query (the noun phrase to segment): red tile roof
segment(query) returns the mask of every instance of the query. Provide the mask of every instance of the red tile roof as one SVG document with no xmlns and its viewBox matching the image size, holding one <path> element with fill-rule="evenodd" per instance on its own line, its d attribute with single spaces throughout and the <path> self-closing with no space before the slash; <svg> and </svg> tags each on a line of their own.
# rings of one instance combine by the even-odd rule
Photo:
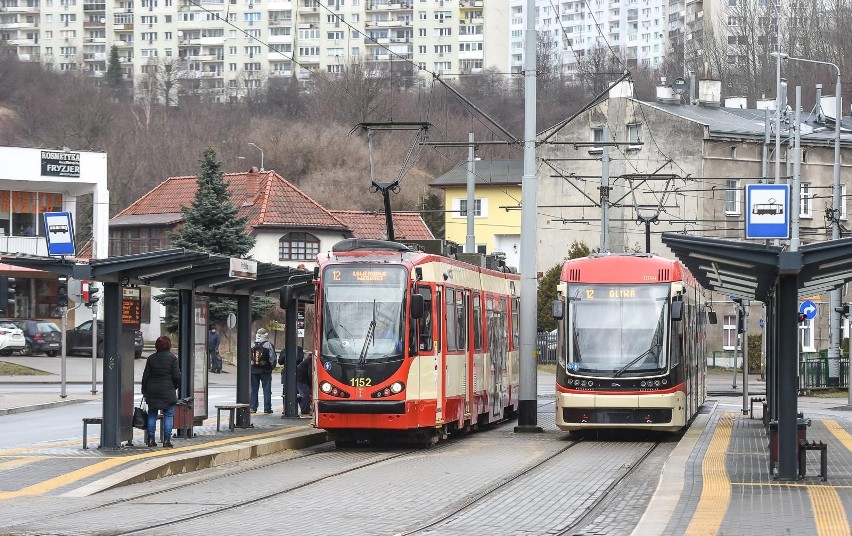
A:
<svg viewBox="0 0 852 536">
<path fill-rule="evenodd" d="M 239 210 L 239 214 L 248 218 L 248 224 L 253 227 L 272 226 L 302 227 L 346 231 L 348 226 L 303 192 L 273 171 L 259 171 L 254 167 L 247 172 L 223 174 L 228 187 L 231 201 Z M 192 205 L 197 189 L 197 176 L 182 176 L 169 178 L 119 213 L 114 218 L 137 215 L 180 213 L 182 207 Z"/>
<path fill-rule="evenodd" d="M 384 239 L 388 238 L 385 213 L 357 211 L 345 211 L 331 210 L 330 213 L 346 224 L 352 231 L 355 238 Z M 394 238 L 398 240 L 404 239 L 411 240 L 434 239 L 433 235 L 418 212 L 414 212 L 393 212 Z"/>
</svg>

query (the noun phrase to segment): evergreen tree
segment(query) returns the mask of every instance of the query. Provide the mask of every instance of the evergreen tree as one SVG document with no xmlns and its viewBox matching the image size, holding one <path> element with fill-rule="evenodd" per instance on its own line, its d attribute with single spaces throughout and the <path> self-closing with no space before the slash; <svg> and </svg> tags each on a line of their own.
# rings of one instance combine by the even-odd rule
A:
<svg viewBox="0 0 852 536">
<path fill-rule="evenodd" d="M 123 82 L 123 75 L 120 63 L 118 47 L 114 44 L 110 50 L 110 54 L 108 62 L 108 65 L 105 77 L 107 85 L 116 90 L 121 90 Z"/>
<path fill-rule="evenodd" d="M 537 301 L 537 325 L 540 330 L 549 331 L 553 330 L 556 326 L 556 322 L 551 315 L 551 304 L 557 297 L 557 287 L 559 283 L 562 269 L 562 264 L 558 264 L 549 269 L 538 282 Z M 570 247 L 566 259 L 573 259 L 588 256 L 592 251 L 585 243 L 574 241 Z"/>
<path fill-rule="evenodd" d="M 245 258 L 254 246 L 255 239 L 246 232 L 247 218 L 238 216 L 238 208 L 231 203 L 230 196 L 215 150 L 211 147 L 207 147 L 200 162 L 202 171 L 198 178 L 198 186 L 192 206 L 182 208 L 183 222 L 178 232 L 171 235 L 172 243 L 177 247 L 241 258 Z"/>
<path fill-rule="evenodd" d="M 429 193 L 421 198 L 421 209 L 420 214 L 429 229 L 436 238 L 445 238 L 445 216 L 443 203 L 439 196 L 433 193 Z"/>
<path fill-rule="evenodd" d="M 240 258 L 246 258 L 254 245 L 256 239 L 247 233 L 247 218 L 238 216 L 238 209 L 230 202 L 230 193 L 224 180 L 221 165 L 213 148 L 209 147 L 204 151 L 196 194 L 192 204 L 182 208 L 183 223 L 177 232 L 170 235 L 172 243 L 177 247 Z M 177 317 L 178 293 L 170 289 L 154 298 L 168 309 L 165 321 L 165 329 L 173 334 L 178 328 Z M 229 313 L 236 312 L 236 300 L 222 297 L 213 297 L 210 302 L 210 320 L 219 324 L 224 323 Z M 270 298 L 252 298 L 252 321 L 262 317 L 276 302 Z"/>
</svg>

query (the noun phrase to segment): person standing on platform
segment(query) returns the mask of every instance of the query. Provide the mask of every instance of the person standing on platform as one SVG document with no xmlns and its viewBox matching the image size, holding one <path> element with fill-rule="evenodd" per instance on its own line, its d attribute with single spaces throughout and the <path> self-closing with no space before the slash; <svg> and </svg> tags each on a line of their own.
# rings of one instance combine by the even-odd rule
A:
<svg viewBox="0 0 852 536">
<path fill-rule="evenodd" d="M 162 426 L 164 438 L 163 447 L 172 448 L 171 438 L 173 425 L 173 419 L 177 400 L 176 391 L 180 387 L 181 373 L 177 357 L 171 351 L 171 339 L 166 336 L 161 336 L 155 342 L 156 352 L 148 357 L 143 373 L 141 384 L 142 395 L 147 400 L 148 408 L 148 415 L 146 445 L 150 447 L 156 447 L 155 434 L 158 411 L 162 410 L 164 416 Z"/>
<path fill-rule="evenodd" d="M 251 409 L 254 414 L 258 411 L 259 401 L 259 389 L 261 384 L 264 392 L 264 413 L 268 414 L 273 413 L 271 399 L 271 383 L 272 371 L 275 365 L 275 350 L 273 345 L 268 340 L 268 334 L 267 330 L 263 328 L 259 328 L 256 333 L 255 342 L 251 349 Z"/>
<path fill-rule="evenodd" d="M 218 350 L 220 343 L 220 334 L 216 331 L 216 326 L 211 324 L 208 334 L 207 341 L 207 347 L 209 367 L 210 372 L 215 373 L 222 373 L 222 361 Z"/>
<path fill-rule="evenodd" d="M 311 394 L 312 392 L 311 386 L 312 382 L 312 361 L 310 357 L 305 357 L 298 363 L 296 376 L 297 384 L 297 389 L 299 396 L 300 418 L 312 418 L 311 412 L 312 402 Z"/>
</svg>

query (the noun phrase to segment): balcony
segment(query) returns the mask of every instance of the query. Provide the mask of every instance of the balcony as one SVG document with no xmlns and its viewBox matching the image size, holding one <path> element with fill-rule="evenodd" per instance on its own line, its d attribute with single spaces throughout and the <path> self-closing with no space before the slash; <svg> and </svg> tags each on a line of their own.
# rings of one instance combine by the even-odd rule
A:
<svg viewBox="0 0 852 536">
<path fill-rule="evenodd" d="M 107 53 L 84 53 L 83 56 L 84 61 L 106 61 L 107 57 Z"/>
<path fill-rule="evenodd" d="M 8 236 L 4 235 L 0 237 L 0 252 L 5 253 L 19 253 L 33 255 L 46 256 L 48 255 L 46 242 L 44 237 L 30 237 Z"/>
<path fill-rule="evenodd" d="M 105 3 L 83 3 L 83 12 L 102 12 L 106 10 Z"/>
<path fill-rule="evenodd" d="M 95 21 L 84 21 L 83 23 L 83 27 L 84 29 L 89 28 L 104 28 L 105 26 L 105 22 Z"/>
<path fill-rule="evenodd" d="M 272 19 L 268 21 L 268 27 L 285 27 L 292 26 L 293 22 L 292 19 Z"/>
<path fill-rule="evenodd" d="M 18 54 L 17 57 L 19 61 L 26 62 L 37 62 L 41 61 L 41 54 Z"/>
</svg>

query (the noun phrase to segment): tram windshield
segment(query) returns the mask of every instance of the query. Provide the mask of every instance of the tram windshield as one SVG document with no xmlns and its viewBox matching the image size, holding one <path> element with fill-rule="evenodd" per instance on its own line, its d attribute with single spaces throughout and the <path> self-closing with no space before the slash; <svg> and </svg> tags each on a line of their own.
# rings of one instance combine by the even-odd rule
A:
<svg viewBox="0 0 852 536">
<path fill-rule="evenodd" d="M 650 285 L 571 285 L 568 290 L 570 298 L 567 341 L 568 353 L 567 370 L 616 377 L 625 375 L 657 373 L 667 368 L 668 305 L 670 289 L 669 285 L 654 284 Z"/>
<path fill-rule="evenodd" d="M 400 356 L 403 352 L 404 305 L 408 286 L 407 270 L 400 266 L 358 264 L 354 265 L 333 265 L 324 270 L 322 288 L 323 303 L 322 312 L 322 332 L 321 347 L 323 355 L 344 360 L 353 360 L 363 363 L 373 360 L 384 360 Z"/>
</svg>

